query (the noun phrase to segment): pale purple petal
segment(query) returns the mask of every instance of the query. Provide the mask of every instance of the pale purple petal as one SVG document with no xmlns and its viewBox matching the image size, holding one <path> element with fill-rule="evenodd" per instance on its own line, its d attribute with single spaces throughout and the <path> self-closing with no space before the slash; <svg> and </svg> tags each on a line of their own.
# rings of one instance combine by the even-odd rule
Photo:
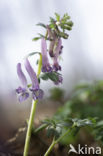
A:
<svg viewBox="0 0 103 156">
<path fill-rule="evenodd" d="M 47 51 L 47 46 L 46 41 L 43 37 L 41 41 L 41 45 L 42 59 L 42 64 L 44 65 L 48 63 L 49 61 L 48 62 Z"/>
<path fill-rule="evenodd" d="M 61 70 L 61 67 L 58 62 L 57 58 L 54 57 L 53 62 L 53 70 L 57 72 L 59 70 Z"/>
<path fill-rule="evenodd" d="M 16 93 L 20 95 L 18 96 L 19 102 L 23 102 L 24 101 L 29 97 L 29 93 L 27 92 L 26 88 L 19 87 L 16 89 Z"/>
<path fill-rule="evenodd" d="M 53 62 L 53 70 L 56 71 L 61 70 L 61 67 L 58 62 L 58 58 L 61 52 L 62 48 L 62 43 L 61 39 L 59 39 L 57 45 L 57 46 L 54 53 Z"/>
<path fill-rule="evenodd" d="M 31 65 L 30 64 L 28 59 L 26 59 L 25 62 L 25 67 L 29 75 L 32 82 L 32 88 L 39 88 L 39 85 L 38 80 L 36 74 L 33 69 Z"/>
<path fill-rule="evenodd" d="M 54 53 L 56 58 L 58 58 L 59 54 L 61 50 L 62 45 L 62 41 L 63 40 L 59 39 L 57 45 L 57 46 Z"/>
<path fill-rule="evenodd" d="M 42 59 L 42 72 L 51 72 L 52 70 L 51 66 L 50 66 L 47 54 L 47 46 L 46 41 L 43 37 L 41 41 L 41 45 Z"/>
<path fill-rule="evenodd" d="M 29 98 L 29 93 L 27 92 L 25 92 L 20 95 L 19 96 L 19 102 L 23 102 L 23 101 L 27 100 L 28 96 Z"/>
<path fill-rule="evenodd" d="M 20 94 L 21 93 L 25 92 L 27 90 L 25 88 L 19 87 L 16 89 L 16 93 Z"/>
<path fill-rule="evenodd" d="M 18 63 L 17 66 L 17 73 L 20 80 L 24 88 L 28 87 L 27 86 L 27 81 L 25 76 L 21 68 L 21 63 Z"/>
<path fill-rule="evenodd" d="M 43 90 L 39 89 L 30 89 L 32 92 L 32 96 L 34 100 L 38 99 L 42 99 L 44 94 Z"/>
</svg>

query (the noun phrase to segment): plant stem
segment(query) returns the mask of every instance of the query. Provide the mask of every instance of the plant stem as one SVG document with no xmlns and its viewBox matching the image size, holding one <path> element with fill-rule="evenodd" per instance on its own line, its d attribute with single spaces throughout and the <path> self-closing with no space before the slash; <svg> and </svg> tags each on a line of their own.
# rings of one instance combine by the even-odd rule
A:
<svg viewBox="0 0 103 156">
<path fill-rule="evenodd" d="M 74 127 L 75 126 L 71 127 L 72 128 L 68 130 L 61 136 L 55 141 L 57 143 L 64 137 L 69 133 L 71 132 Z"/>
<path fill-rule="evenodd" d="M 47 127 L 47 126 L 48 125 L 44 124 L 42 125 L 36 129 L 35 129 L 34 133 L 37 133 L 43 129 Z"/>
<path fill-rule="evenodd" d="M 58 140 L 53 139 L 52 143 L 49 147 L 44 156 L 48 156 L 49 154 L 52 150 L 55 145 L 56 144 L 64 137 L 69 133 L 70 133 L 75 126 L 74 125 L 62 135 L 57 139 Z"/>
<path fill-rule="evenodd" d="M 40 73 L 41 73 L 42 63 L 42 55 L 40 53 L 40 57 L 38 67 L 37 77 L 39 77 Z"/>
<path fill-rule="evenodd" d="M 39 100 L 35 100 L 35 102 L 33 99 L 32 104 L 31 111 L 28 124 L 27 132 L 25 142 L 24 151 L 23 156 L 28 156 L 29 146 L 31 134 L 33 124 L 35 112 L 36 110 L 36 105 L 38 101 Z M 42 62 L 42 56 L 40 53 L 40 57 L 38 67 L 37 77 L 39 78 L 40 72 L 41 74 Z"/>
<path fill-rule="evenodd" d="M 27 156 L 28 154 L 29 146 L 31 134 L 33 122 L 34 121 L 34 117 L 36 109 L 37 99 L 35 102 L 33 99 L 32 104 L 32 106 L 29 120 L 28 125 L 28 127 L 26 137 L 25 143 L 24 152 L 23 156 Z"/>
<path fill-rule="evenodd" d="M 50 152 L 51 152 L 53 148 L 56 143 L 55 144 L 55 139 L 53 137 L 53 140 L 51 144 L 46 152 L 44 156 L 48 156 Z"/>
</svg>

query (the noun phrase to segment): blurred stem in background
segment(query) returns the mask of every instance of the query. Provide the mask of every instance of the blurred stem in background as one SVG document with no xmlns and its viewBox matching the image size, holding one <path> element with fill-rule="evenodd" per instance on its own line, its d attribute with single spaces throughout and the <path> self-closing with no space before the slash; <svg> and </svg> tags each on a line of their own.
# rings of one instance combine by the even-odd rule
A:
<svg viewBox="0 0 103 156">
<path fill-rule="evenodd" d="M 36 109 L 36 107 L 38 100 L 36 100 L 34 101 L 33 99 L 32 104 L 31 111 L 28 124 L 27 132 L 25 142 L 24 151 L 23 156 L 28 156 L 29 147 L 31 135 L 33 125 L 34 117 Z M 42 60 L 42 56 L 40 53 L 40 57 L 38 67 L 37 77 L 39 78 L 40 72 L 41 74 Z"/>
<path fill-rule="evenodd" d="M 64 137 L 69 133 L 70 135 L 71 133 L 70 132 L 72 131 L 75 126 L 75 124 L 72 124 L 74 125 L 70 128 L 72 129 L 69 129 L 62 135 L 56 140 L 55 141 L 55 137 L 54 137 L 52 142 L 45 154 L 44 156 L 48 156 L 52 150 L 55 145 Z"/>
</svg>

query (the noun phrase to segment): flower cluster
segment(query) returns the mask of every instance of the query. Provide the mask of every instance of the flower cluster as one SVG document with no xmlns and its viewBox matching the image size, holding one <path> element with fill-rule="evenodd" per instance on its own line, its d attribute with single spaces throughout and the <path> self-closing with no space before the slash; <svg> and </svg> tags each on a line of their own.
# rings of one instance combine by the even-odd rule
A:
<svg viewBox="0 0 103 156">
<path fill-rule="evenodd" d="M 21 67 L 21 63 L 18 63 L 17 66 L 17 73 L 20 80 L 22 84 L 22 86 L 18 87 L 16 90 L 16 92 L 19 96 L 19 102 L 25 101 L 29 96 L 31 91 L 32 97 L 34 100 L 39 99 L 41 99 L 43 96 L 43 91 L 40 89 L 38 79 L 35 72 L 30 64 L 29 60 L 26 58 L 25 61 L 25 68 L 30 78 L 32 83 L 32 87 L 30 88 L 28 87 L 27 82 L 26 76 L 24 74 Z"/>
<path fill-rule="evenodd" d="M 58 58 L 59 58 L 59 56 L 61 54 L 61 50 L 62 50 L 62 43 L 60 37 L 59 39 L 55 39 L 53 41 L 50 41 L 50 48 L 49 48 L 49 54 L 51 58 L 53 59 L 53 65 L 51 66 L 49 62 L 49 59 L 48 59 L 48 50 L 47 50 L 47 44 L 45 38 L 42 38 L 42 40 L 41 40 L 41 53 L 42 53 L 42 72 L 46 73 L 45 72 L 57 72 L 58 70 L 61 70 L 61 66 L 59 65 L 59 63 L 58 63 Z M 54 82 L 56 84 L 62 83 L 62 77 L 59 75 L 59 77 L 58 77 L 58 82 Z M 48 33 L 49 34 L 49 37 L 51 39 L 50 37 L 52 37 L 52 36 L 50 36 L 50 33 Z M 53 44 L 52 42 L 54 42 Z M 54 41 L 55 40 L 55 42 Z M 51 46 L 51 45 L 53 45 Z M 50 30 L 49 30 L 50 31 Z"/>
</svg>

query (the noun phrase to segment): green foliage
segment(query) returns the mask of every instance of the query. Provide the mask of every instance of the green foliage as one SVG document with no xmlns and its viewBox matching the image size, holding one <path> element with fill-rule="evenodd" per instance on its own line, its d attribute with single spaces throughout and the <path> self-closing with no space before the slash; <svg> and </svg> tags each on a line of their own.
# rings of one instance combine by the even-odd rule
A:
<svg viewBox="0 0 103 156">
<path fill-rule="evenodd" d="M 46 120 L 42 121 L 42 125 L 38 128 L 34 130 L 34 133 L 36 133 L 46 128 L 47 133 L 46 133 L 48 137 L 55 137 L 55 139 L 57 139 L 65 134 L 65 132 L 66 132 L 71 129 L 72 131 L 71 135 L 72 134 L 74 136 L 79 132 L 80 128 L 87 126 L 93 126 L 95 123 L 95 119 L 91 118 L 92 119 L 83 119 L 83 120 L 75 118 L 74 119 L 70 118 L 61 119 L 63 120 L 57 118 L 57 116 L 55 116 L 51 119 L 44 119 Z M 62 140 L 61 141 L 62 143 Z"/>
<path fill-rule="evenodd" d="M 56 19 L 58 21 L 60 21 L 60 15 L 57 13 L 55 13 Z"/>
<path fill-rule="evenodd" d="M 75 88 L 74 93 L 72 93 L 72 97 L 65 103 L 66 104 L 57 110 L 56 116 L 58 116 L 58 118 L 70 117 L 74 117 L 83 119 L 89 117 L 95 118 L 99 119 L 97 121 L 90 132 L 94 135 L 95 139 L 101 141 L 102 144 L 103 142 L 103 81 L 99 81 L 92 84 L 86 84 L 80 85 Z"/>
<path fill-rule="evenodd" d="M 77 112 L 77 113 L 81 118 L 85 118 L 86 116 L 97 117 L 100 119 L 103 119 L 103 112 L 102 114 L 103 106 L 103 82 L 101 81 L 100 81 L 93 84 L 89 84 L 81 85 L 77 87 L 76 88 L 74 93 L 71 99 L 72 103 L 72 109 L 74 113 Z M 82 109 L 79 109 L 80 108 Z"/>
<path fill-rule="evenodd" d="M 39 33 L 38 32 L 39 37 L 35 37 L 31 40 L 33 41 L 37 41 L 42 38 L 45 38 L 45 36 Z"/>
<path fill-rule="evenodd" d="M 42 80 L 46 80 L 50 79 L 51 81 L 56 82 L 59 80 L 59 75 L 62 75 L 60 73 L 52 71 L 53 72 L 48 73 L 44 73 L 40 75 L 40 77 Z"/>
<path fill-rule="evenodd" d="M 102 144 L 103 142 L 103 117 L 102 110 L 103 105 L 102 102 L 103 96 L 102 98 L 103 88 L 103 82 L 101 81 L 100 81 L 93 84 L 86 84 L 80 85 L 76 87 L 74 92 L 72 95 L 71 99 L 64 104 L 64 106 L 60 107 L 53 117 L 50 119 L 45 119 L 42 123 L 39 128 L 38 128 L 34 131 L 35 133 L 40 131 L 46 128 L 47 136 L 50 137 L 55 137 L 55 139 L 58 139 L 64 136 L 60 141 L 62 144 L 67 144 L 73 142 L 74 139 L 77 135 L 80 129 L 87 127 L 89 133 L 94 136 L 96 140 L 101 141 Z M 49 75 L 44 75 L 43 79 L 49 79 L 48 76 Z M 65 137 L 64 134 L 69 131 L 67 130 L 71 130 L 71 133 L 67 133 L 67 134 Z M 55 94 L 55 87 L 52 91 L 52 94 Z M 98 121 L 97 119 L 96 117 L 98 117 Z M 63 92 L 59 93 L 62 94 L 62 93 Z M 90 126 L 90 131 L 89 129 Z"/>
<path fill-rule="evenodd" d="M 62 16 L 64 17 L 59 17 L 61 16 L 57 13 L 55 13 L 55 18 L 50 17 L 50 20 L 48 25 L 58 38 L 59 37 L 60 37 L 64 39 L 68 39 L 69 35 L 64 31 L 68 31 L 72 30 L 73 23 L 70 19 L 70 15 L 69 17 L 67 13 Z M 36 37 L 31 40 L 36 41 L 42 38 L 43 36 L 46 40 L 50 40 L 48 37 L 41 34 L 38 34 L 39 36 L 40 37 Z M 40 26 L 46 29 L 48 27 L 43 23 L 38 23 L 37 26 Z M 47 33 L 46 34 L 47 36 Z"/>
<path fill-rule="evenodd" d="M 35 37 L 31 40 L 34 41 L 36 41 L 42 38 L 40 37 Z"/>
<path fill-rule="evenodd" d="M 40 27 L 46 28 L 46 25 L 42 23 L 38 23 L 37 26 L 42 26 Z"/>
<path fill-rule="evenodd" d="M 59 139 L 61 137 L 63 138 L 59 141 L 63 144 L 66 145 L 75 141 L 73 140 L 77 140 L 78 136 L 79 135 L 77 135 L 80 130 L 81 133 L 80 129 L 85 129 L 89 133 L 91 133 L 88 135 L 94 136 L 95 140 L 97 140 L 103 143 L 103 116 L 102 112 L 103 108 L 103 96 L 102 98 L 103 92 L 103 82 L 101 81 L 100 81 L 93 84 L 86 84 L 80 85 L 76 87 L 72 96 L 64 105 L 65 106 L 60 107 L 53 117 L 50 119 L 48 119 L 44 120 L 39 128 L 34 131 L 37 132 L 46 128 L 47 136 L 50 137 L 55 137 L 55 139 Z M 72 131 L 69 134 L 68 132 L 66 136 L 63 135 L 70 130 Z M 55 94 L 55 87 L 52 91 L 52 94 Z"/>
<path fill-rule="evenodd" d="M 103 120 L 99 121 L 98 121 L 96 125 L 94 127 L 92 131 L 93 135 L 94 135 L 96 140 L 99 141 L 101 141 L 102 145 L 103 143 Z"/>
<path fill-rule="evenodd" d="M 50 99 L 54 100 L 55 101 L 62 101 L 62 100 L 64 96 L 64 90 L 57 87 L 50 89 Z"/>
</svg>

